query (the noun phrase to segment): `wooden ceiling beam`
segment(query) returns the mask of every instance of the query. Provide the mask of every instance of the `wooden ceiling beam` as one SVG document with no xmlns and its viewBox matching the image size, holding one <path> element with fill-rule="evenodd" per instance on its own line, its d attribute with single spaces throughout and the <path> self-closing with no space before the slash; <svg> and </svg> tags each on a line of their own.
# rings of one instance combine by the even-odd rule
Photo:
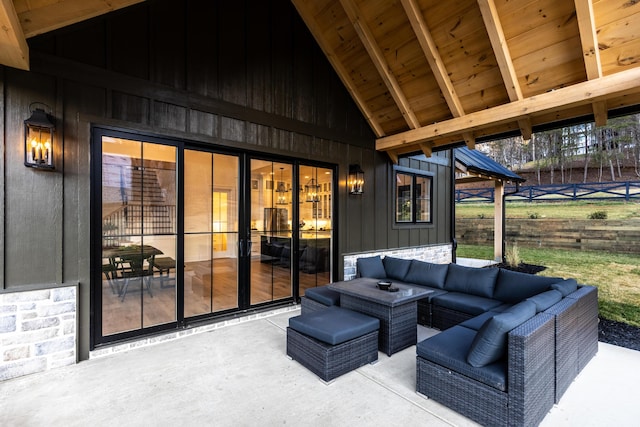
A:
<svg viewBox="0 0 640 427">
<path fill-rule="evenodd" d="M 500 20 L 495 4 L 494 0 L 477 0 L 493 50 L 509 97 L 511 101 L 523 99 L 523 95 L 517 77 Z"/>
<path fill-rule="evenodd" d="M 431 157 L 432 155 L 432 150 L 434 145 L 433 142 L 429 142 L 431 141 L 427 142 L 424 142 L 419 144 L 422 152 L 426 157 Z"/>
<path fill-rule="evenodd" d="M 464 140 L 467 147 L 468 148 L 472 150 L 475 149 L 475 145 L 476 141 L 475 138 L 472 133 L 468 132 L 466 132 L 462 134 Z"/>
<path fill-rule="evenodd" d="M 529 119 L 519 119 L 518 122 L 519 127 L 524 141 L 527 142 L 532 138 L 532 133 L 533 135 L 531 120 Z"/>
<path fill-rule="evenodd" d="M 598 44 L 593 5 L 591 0 L 575 0 L 575 5 L 579 31 L 587 77 L 590 80 L 602 77 L 602 69 Z"/>
<path fill-rule="evenodd" d="M 464 116 L 465 112 L 445 66 L 436 45 L 423 17 L 419 7 L 415 0 L 401 0 L 403 6 L 424 54 L 428 62 L 440 89 L 453 116 L 458 117 Z M 468 132 L 463 135 L 466 145 L 471 149 L 475 149 L 475 139 L 472 133 Z M 420 148 L 427 157 L 431 157 L 432 153 L 433 144 L 420 144 Z"/>
<path fill-rule="evenodd" d="M 19 18 L 16 11 L 12 0 L 0 0 L 0 64 L 24 70 L 29 70 L 29 48 L 21 26 Z"/>
<path fill-rule="evenodd" d="M 465 114 L 464 110 L 437 48 L 436 44 L 425 22 L 421 11 L 415 0 L 401 0 L 403 6 L 406 14 L 412 26 L 414 32 L 425 56 L 430 66 L 432 72 L 444 97 L 451 112 L 454 117 L 459 117 Z"/>
<path fill-rule="evenodd" d="M 302 2 L 294 2 L 294 5 L 318 44 L 352 97 L 358 107 L 373 130 L 377 137 L 383 137 L 385 132 L 362 96 L 356 85 L 350 77 L 348 71 L 339 59 L 331 45 L 326 40 L 318 23 L 310 12 L 306 9 L 302 7 Z"/>
<path fill-rule="evenodd" d="M 419 128 L 420 124 L 407 99 L 395 77 L 391 71 L 383 53 L 377 43 L 372 33 L 364 19 L 360 16 L 360 12 L 352 0 L 340 0 L 341 4 L 372 61 L 404 118 L 411 129 Z"/>
<path fill-rule="evenodd" d="M 603 75 L 598 44 L 593 5 L 591 0 L 575 0 L 575 7 L 584 61 L 586 73 L 589 80 L 600 78 Z M 606 104 L 602 102 L 593 104 L 594 117 L 596 126 L 601 126 L 606 125 L 607 121 Z"/>
<path fill-rule="evenodd" d="M 392 163 L 397 165 L 399 161 L 399 155 L 395 152 L 392 150 L 388 150 L 390 151 L 386 151 L 387 154 L 392 162 Z"/>
<path fill-rule="evenodd" d="M 418 143 L 487 128 L 534 115 L 548 113 L 601 101 L 627 94 L 640 92 L 640 88 L 637 83 L 640 79 L 640 67 L 609 75 L 527 98 L 468 114 L 464 116 L 429 125 L 378 139 L 376 143 L 376 149 L 383 151 L 391 149 L 397 151 L 401 149 L 410 151 L 410 145 L 417 147 Z"/>
<path fill-rule="evenodd" d="M 42 3 L 40 2 L 25 2 L 26 9 L 17 11 L 18 15 L 25 37 L 28 38 L 86 20 L 126 7 L 142 2 L 143 0 L 60 0 Z M 38 4 L 44 4 L 39 7 Z"/>
<path fill-rule="evenodd" d="M 595 102 L 592 104 L 594 115 L 594 120 L 596 127 L 602 126 L 606 125 L 608 120 L 607 107 L 606 101 L 601 101 L 599 102 Z"/>
<path fill-rule="evenodd" d="M 514 101 L 523 99 L 523 95 L 513 63 L 494 0 L 477 0 L 489 38 L 509 97 L 510 101 Z M 526 118 L 519 118 L 518 123 L 523 139 L 530 140 L 532 133 L 532 126 L 530 120 Z"/>
</svg>

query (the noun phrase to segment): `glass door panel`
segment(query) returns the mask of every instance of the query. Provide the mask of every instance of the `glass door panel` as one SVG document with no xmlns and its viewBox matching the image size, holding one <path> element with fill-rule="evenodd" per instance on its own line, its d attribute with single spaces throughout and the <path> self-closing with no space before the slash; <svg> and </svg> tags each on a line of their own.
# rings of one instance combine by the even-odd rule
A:
<svg viewBox="0 0 640 427">
<path fill-rule="evenodd" d="M 189 150 L 185 150 L 184 187 L 184 221 L 185 225 L 184 248 L 185 269 L 184 274 L 185 318 L 231 309 L 238 307 L 238 274 L 239 158 L 235 156 Z"/>
<path fill-rule="evenodd" d="M 250 208 L 251 239 L 252 247 L 250 265 L 250 301 L 251 305 L 292 297 L 292 220 L 293 216 L 292 205 L 292 176 L 293 168 L 291 164 L 261 160 L 251 159 L 250 164 L 251 197 Z"/>
<path fill-rule="evenodd" d="M 105 336 L 177 321 L 175 268 L 177 235 L 176 218 L 176 147 L 104 136 L 102 140 L 102 278 L 102 335 Z"/>
<path fill-rule="evenodd" d="M 143 330 L 173 323 L 181 325 L 185 319 L 244 309 L 305 294 L 305 289 L 326 284 L 331 278 L 332 204 L 333 170 L 270 160 L 256 159 L 247 154 L 229 155 L 156 143 L 103 135 L 97 140 L 101 147 L 101 182 L 98 187 L 101 200 L 102 278 L 96 285 L 99 294 L 96 312 L 101 322 L 95 326 L 99 341 L 110 341 L 142 334 Z M 183 235 L 178 235 L 179 225 L 183 225 Z M 178 188 L 178 175 L 184 180 Z M 184 205 L 177 210 L 178 200 Z M 178 157 L 185 162 L 178 166 Z M 179 187 L 185 192 L 179 197 Z"/>
<path fill-rule="evenodd" d="M 301 165 L 299 175 L 299 239 L 298 243 L 299 263 L 299 280 L 300 296 L 304 295 L 304 291 L 311 287 L 321 286 L 330 283 L 331 277 L 332 219 L 332 201 L 333 171 L 329 169 Z"/>
</svg>

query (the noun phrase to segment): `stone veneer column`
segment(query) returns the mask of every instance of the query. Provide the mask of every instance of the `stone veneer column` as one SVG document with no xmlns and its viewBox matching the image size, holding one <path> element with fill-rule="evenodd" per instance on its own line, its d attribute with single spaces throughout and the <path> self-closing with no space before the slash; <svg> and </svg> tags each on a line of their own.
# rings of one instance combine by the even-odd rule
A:
<svg viewBox="0 0 640 427">
<path fill-rule="evenodd" d="M 4 293 L 0 293 L 0 381 L 76 363 L 77 286 L 69 286 L 40 290 Z"/>
<path fill-rule="evenodd" d="M 350 280 L 356 277 L 356 262 L 358 258 L 365 257 L 369 257 L 378 255 L 382 257 L 386 256 L 390 256 L 398 258 L 411 259 L 415 259 L 428 262 L 442 264 L 452 262 L 452 244 L 441 245 L 423 246 L 376 251 L 363 253 L 349 254 L 344 256 L 344 280 Z"/>
</svg>

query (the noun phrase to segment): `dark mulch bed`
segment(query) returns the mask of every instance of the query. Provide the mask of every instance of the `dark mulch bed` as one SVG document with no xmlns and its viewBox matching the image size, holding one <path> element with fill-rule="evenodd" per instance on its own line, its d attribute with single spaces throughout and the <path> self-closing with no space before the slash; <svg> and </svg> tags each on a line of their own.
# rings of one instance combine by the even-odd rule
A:
<svg viewBox="0 0 640 427">
<path fill-rule="evenodd" d="M 521 263 L 517 266 L 513 266 L 505 263 L 495 264 L 489 267 L 497 267 L 519 272 L 532 274 L 536 274 L 546 269 L 546 267 L 538 265 L 531 264 Z"/>
<path fill-rule="evenodd" d="M 635 327 L 627 324 L 606 319 L 600 318 L 599 327 L 599 341 L 606 343 L 631 349 L 640 351 L 640 328 Z"/>
<path fill-rule="evenodd" d="M 601 318 L 599 320 L 599 341 L 610 344 L 640 351 L 640 328 L 623 323 Z M 515 267 L 503 263 L 494 265 L 491 267 L 500 267 L 515 271 L 533 274 L 537 274 L 547 268 L 543 266 L 522 263 Z"/>
</svg>

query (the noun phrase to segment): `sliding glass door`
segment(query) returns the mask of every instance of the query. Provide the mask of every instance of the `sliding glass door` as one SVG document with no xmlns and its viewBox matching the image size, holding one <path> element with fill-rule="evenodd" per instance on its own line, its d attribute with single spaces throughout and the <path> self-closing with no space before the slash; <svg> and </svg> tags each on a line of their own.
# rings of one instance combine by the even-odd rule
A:
<svg viewBox="0 0 640 427">
<path fill-rule="evenodd" d="M 298 242 L 299 264 L 299 283 L 300 295 L 304 295 L 304 290 L 313 287 L 320 286 L 330 283 L 331 279 L 332 244 L 333 226 L 333 169 L 301 165 L 299 171 L 299 227 L 298 232 L 299 238 Z"/>
<path fill-rule="evenodd" d="M 292 182 L 293 164 L 265 160 L 251 159 L 250 164 L 251 190 L 249 213 L 251 229 L 251 238 L 252 252 L 250 270 L 250 304 L 254 305 L 293 297 L 292 280 L 292 240 L 294 213 L 292 202 Z"/>
<path fill-rule="evenodd" d="M 102 336 L 111 335 L 175 322 L 177 318 L 175 278 L 175 263 L 177 251 L 176 197 L 176 147 L 121 138 L 105 136 L 101 141 L 102 162 L 101 215 L 100 229 L 102 238 L 101 255 L 102 260 L 100 290 L 101 302 Z"/>
<path fill-rule="evenodd" d="M 183 280 L 184 284 L 184 314 L 186 318 L 238 308 L 239 304 L 238 296 L 239 212 L 239 160 L 238 156 L 190 150 L 185 150 L 184 161 L 184 268 Z"/>
<path fill-rule="evenodd" d="M 96 158 L 93 191 L 97 201 L 92 213 L 94 228 L 101 237 L 100 244 L 94 243 L 94 343 L 101 344 L 161 330 L 181 327 L 192 321 L 295 300 L 308 288 L 327 284 L 331 281 L 332 254 L 334 170 L 301 163 L 294 159 L 276 159 L 249 153 L 216 151 L 211 147 L 191 147 L 184 143 L 101 129 L 94 132 Z"/>
</svg>

